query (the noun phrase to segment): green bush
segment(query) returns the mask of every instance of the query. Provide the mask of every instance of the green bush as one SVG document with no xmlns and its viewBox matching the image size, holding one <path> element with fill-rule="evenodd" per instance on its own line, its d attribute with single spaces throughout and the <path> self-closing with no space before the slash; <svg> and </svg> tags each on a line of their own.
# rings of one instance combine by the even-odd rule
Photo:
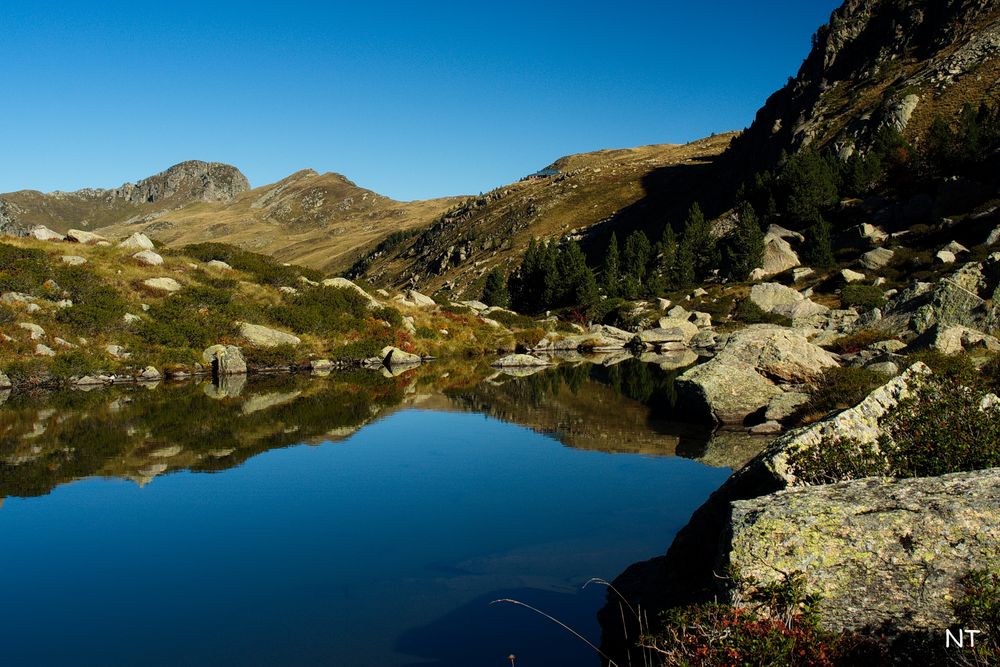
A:
<svg viewBox="0 0 1000 667">
<path fill-rule="evenodd" d="M 976 629 L 981 631 L 977 638 L 975 647 L 969 649 L 977 661 L 970 660 L 970 664 L 1000 664 L 1000 571 L 974 570 L 965 575 L 961 582 L 963 589 L 962 595 L 953 605 L 959 628 Z"/>
<path fill-rule="evenodd" d="M 148 313 L 150 319 L 143 319 L 136 332 L 147 344 L 160 345 L 169 348 L 186 348 L 203 349 L 233 334 L 233 322 L 238 319 L 250 319 L 255 314 L 245 306 L 236 307 L 232 302 L 231 293 L 225 290 L 208 287 L 191 287 L 176 293 L 152 305 Z"/>
<path fill-rule="evenodd" d="M 885 383 L 885 377 L 866 368 L 850 367 L 834 367 L 826 371 L 811 394 L 810 400 L 801 412 L 821 418 L 832 411 L 846 409 L 857 404 L 876 388 Z"/>
<path fill-rule="evenodd" d="M 199 243 L 185 246 L 179 249 L 179 253 L 206 262 L 213 260 L 224 261 L 235 269 L 251 274 L 260 284 L 297 286 L 301 275 L 315 282 L 324 278 L 321 272 L 298 266 L 285 266 L 272 257 L 243 250 L 234 246 L 220 243 Z"/>
<path fill-rule="evenodd" d="M 280 345 L 274 347 L 266 348 L 247 346 L 241 348 L 244 358 L 250 368 L 267 368 L 286 369 L 297 365 L 300 354 L 294 345 Z"/>
<path fill-rule="evenodd" d="M 351 289 L 328 287 L 316 287 L 303 290 L 287 298 L 283 304 L 273 307 L 270 311 L 271 318 L 297 332 L 305 332 L 323 335 L 346 332 L 357 328 L 359 323 L 369 316 L 368 302 L 361 294 Z"/>
<path fill-rule="evenodd" d="M 980 409 L 981 393 L 943 377 L 932 377 L 918 387 L 911 397 L 903 400 L 878 423 L 883 434 L 876 445 L 863 444 L 850 439 L 825 440 L 817 446 L 794 452 L 790 458 L 790 466 L 796 475 L 808 483 L 827 483 L 878 475 L 905 477 L 936 476 L 954 472 L 970 471 L 1000 466 L 1000 416 L 996 408 Z"/>
<path fill-rule="evenodd" d="M 50 367 L 50 371 L 55 377 L 62 378 L 78 377 L 85 375 L 91 375 L 108 370 L 111 359 L 95 356 L 79 349 L 75 349 L 58 354 Z"/>
<path fill-rule="evenodd" d="M 16 246 L 0 243 L 0 291 L 16 291 L 37 294 L 44 282 L 51 277 L 52 269 L 48 256 L 41 250 L 30 248 L 21 248 Z"/>
<path fill-rule="evenodd" d="M 883 291 L 880 287 L 871 285 L 849 284 L 844 287 L 841 293 L 841 299 L 842 305 L 846 308 L 853 307 L 865 310 L 869 310 L 882 307 L 886 302 Z"/>
<path fill-rule="evenodd" d="M 57 274 L 57 281 L 69 294 L 74 305 L 69 308 L 61 309 L 56 316 L 57 321 L 67 324 L 80 333 L 95 335 L 119 329 L 123 326 L 123 317 L 126 313 L 128 304 L 113 287 L 97 282 L 93 274 L 78 267 L 67 267 Z"/>
<path fill-rule="evenodd" d="M 881 424 L 885 434 L 879 445 L 887 457 L 891 474 L 901 477 L 935 476 L 953 472 L 970 471 L 1000 466 L 1000 413 L 997 408 L 980 409 L 981 393 L 944 378 L 934 377 L 922 385 L 912 397 L 903 400 Z"/>
<path fill-rule="evenodd" d="M 738 303 L 733 311 L 731 316 L 734 320 L 748 324 L 758 324 L 763 323 L 790 326 L 792 322 L 789 317 L 773 313 L 766 312 L 750 299 L 746 298 Z"/>
</svg>

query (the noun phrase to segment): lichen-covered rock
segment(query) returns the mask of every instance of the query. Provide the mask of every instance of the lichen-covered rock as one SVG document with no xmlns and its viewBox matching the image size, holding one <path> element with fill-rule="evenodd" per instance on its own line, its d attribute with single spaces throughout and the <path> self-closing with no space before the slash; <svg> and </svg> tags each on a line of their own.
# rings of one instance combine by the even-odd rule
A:
<svg viewBox="0 0 1000 667">
<path fill-rule="evenodd" d="M 214 259 L 207 262 L 206 265 L 207 267 L 219 270 L 226 271 L 230 271 L 234 268 L 229 264 L 223 261 Z"/>
<path fill-rule="evenodd" d="M 906 339 L 928 332 L 936 325 L 958 325 L 981 331 L 991 331 L 1000 327 L 1000 253 L 994 253 L 984 261 L 967 264 L 935 283 L 916 283 L 894 295 L 881 309 L 858 320 L 854 329 L 874 328 L 902 336 Z"/>
<path fill-rule="evenodd" d="M 174 279 L 169 277 L 161 277 L 159 278 L 151 278 L 143 281 L 143 285 L 154 290 L 166 292 L 175 292 L 182 289 L 182 285 Z"/>
<path fill-rule="evenodd" d="M 134 249 L 138 251 L 147 250 L 154 250 L 156 245 L 144 234 L 140 232 L 135 232 L 127 238 L 122 241 L 117 246 L 124 249 Z"/>
<path fill-rule="evenodd" d="M 241 336 L 251 344 L 261 347 L 275 347 L 283 345 L 290 345 L 295 346 L 301 343 L 301 339 L 293 334 L 267 327 L 262 325 L 241 322 L 237 323 Z"/>
<path fill-rule="evenodd" d="M 682 400 L 693 411 L 706 415 L 723 424 L 742 424 L 749 415 L 765 409 L 773 399 L 783 393 L 776 383 L 799 383 L 813 381 L 828 368 L 838 365 L 836 359 L 828 352 L 807 341 L 803 335 L 794 329 L 769 325 L 753 325 L 731 334 L 712 359 L 685 372 L 677 381 L 677 389 Z"/>
<path fill-rule="evenodd" d="M 9 378 L 4 372 L 0 371 L 0 390 L 4 389 L 8 389 L 12 387 L 12 384 Z"/>
<path fill-rule="evenodd" d="M 710 363 L 723 363 L 730 358 L 739 359 L 749 364 L 764 376 L 781 382 L 792 383 L 808 382 L 817 379 L 826 369 L 839 365 L 832 354 L 808 341 L 802 334 L 794 329 L 771 325 L 751 325 L 730 335 L 725 345 Z"/>
<path fill-rule="evenodd" d="M 774 312 L 777 307 L 793 305 L 803 300 L 802 294 L 792 288 L 776 283 L 761 283 L 752 286 L 749 297 L 752 302 L 766 312 Z"/>
<path fill-rule="evenodd" d="M 79 266 L 87 263 L 87 259 L 81 256 L 73 255 L 64 255 L 60 257 L 61 263 L 71 266 Z"/>
<path fill-rule="evenodd" d="M 437 305 L 436 303 L 432 298 L 412 289 L 407 292 L 406 301 L 410 302 L 413 305 L 420 307 L 433 307 Z"/>
<path fill-rule="evenodd" d="M 927 342 L 930 347 L 944 354 L 953 355 L 979 348 L 993 352 L 1000 352 L 1000 340 L 988 334 L 966 327 L 958 325 L 937 325 L 929 331 L 924 339 L 918 339 L 915 344 L 920 347 L 922 342 Z"/>
<path fill-rule="evenodd" d="M 381 350 L 380 354 L 381 362 L 385 367 L 402 366 L 409 366 L 419 364 L 423 361 L 419 355 L 406 352 L 396 347 L 388 346 Z"/>
<path fill-rule="evenodd" d="M 862 281 L 866 278 L 865 274 L 849 269 L 842 269 L 840 273 L 841 277 L 845 282 L 850 283 Z"/>
<path fill-rule="evenodd" d="M 512 368 L 541 367 L 551 365 L 551 361 L 531 355 L 523 354 L 512 354 L 503 357 L 495 361 L 492 366 L 500 368 Z"/>
<path fill-rule="evenodd" d="M 66 240 L 64 236 L 42 225 L 38 225 L 30 230 L 28 236 L 37 240 L 48 241 L 61 241 Z"/>
<path fill-rule="evenodd" d="M 783 573 L 803 572 L 807 592 L 818 594 L 821 623 L 832 630 L 875 628 L 887 622 L 904 631 L 946 627 L 954 622 L 950 602 L 960 589 L 959 580 L 972 568 L 997 568 L 1000 564 L 1000 469 L 995 469 L 925 478 L 894 480 L 871 478 L 817 487 L 790 490 L 763 497 L 733 502 L 724 559 L 741 577 L 764 585 L 780 581 Z M 729 589 L 731 599 L 740 589 Z"/>
<path fill-rule="evenodd" d="M 890 263 L 894 255 L 892 250 L 884 248 L 877 248 L 863 254 L 860 259 L 861 264 L 866 268 L 872 270 L 878 270 L 883 268 Z"/>
<path fill-rule="evenodd" d="M 101 242 L 107 242 L 106 238 L 100 235 L 82 230 L 70 229 L 66 235 L 66 240 L 87 245 L 95 245 Z"/>
<path fill-rule="evenodd" d="M 203 351 L 202 358 L 205 365 L 212 369 L 213 375 L 220 377 L 239 375 L 245 375 L 247 371 L 246 362 L 238 346 L 218 344 L 210 347 Z"/>
<path fill-rule="evenodd" d="M 164 260 L 160 255 L 150 250 L 143 250 L 132 255 L 132 258 L 141 264 L 148 266 L 158 266 L 163 264 Z"/>
<path fill-rule="evenodd" d="M 717 356 L 711 360 L 688 370 L 677 379 L 676 388 L 682 402 L 694 412 L 723 424 L 742 424 L 747 417 L 769 404 L 771 400 L 783 392 L 775 383 L 763 376 L 750 363 L 734 358 L 719 361 Z"/>
<path fill-rule="evenodd" d="M 679 330 L 683 335 L 683 342 L 689 343 L 700 331 L 697 325 L 689 320 L 690 314 L 685 311 L 682 314 L 677 316 L 669 315 L 658 320 L 658 328 L 664 330 Z"/>
</svg>

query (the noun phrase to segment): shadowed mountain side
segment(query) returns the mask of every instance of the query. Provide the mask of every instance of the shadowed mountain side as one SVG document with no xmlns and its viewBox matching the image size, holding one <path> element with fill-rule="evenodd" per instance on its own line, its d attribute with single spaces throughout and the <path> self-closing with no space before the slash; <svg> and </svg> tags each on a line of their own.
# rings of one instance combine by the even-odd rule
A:
<svg viewBox="0 0 1000 667">
<path fill-rule="evenodd" d="M 430 294 L 448 285 L 455 296 L 479 297 L 484 275 L 495 266 L 507 273 L 515 267 L 532 239 L 558 239 L 568 236 L 587 238 L 594 232 L 608 230 L 620 220 L 622 224 L 658 226 L 660 231 L 669 212 L 686 210 L 694 194 L 702 193 L 708 164 L 726 148 L 734 136 L 731 132 L 682 145 L 667 144 L 566 156 L 552 164 L 556 174 L 523 180 L 467 201 L 450 210 L 417 236 L 401 236 L 386 243 L 357 263 L 351 273 L 375 282 L 400 288 L 415 287 Z M 662 210 L 662 216 L 644 219 Z"/>
</svg>

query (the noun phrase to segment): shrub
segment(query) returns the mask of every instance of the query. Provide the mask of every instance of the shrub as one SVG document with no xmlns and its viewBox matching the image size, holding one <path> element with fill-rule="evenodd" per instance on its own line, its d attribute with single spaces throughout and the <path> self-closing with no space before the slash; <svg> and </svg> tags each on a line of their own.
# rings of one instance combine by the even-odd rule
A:
<svg viewBox="0 0 1000 667">
<path fill-rule="evenodd" d="M 842 304 L 845 308 L 854 307 L 868 310 L 882 307 L 885 303 L 884 293 L 880 287 L 872 285 L 849 284 L 844 287 L 841 293 L 841 300 Z"/>
<path fill-rule="evenodd" d="M 896 339 L 896 336 L 885 331 L 874 329 L 866 329 L 853 334 L 842 336 L 826 346 L 830 350 L 839 354 L 846 354 L 855 353 L 865 349 L 876 343 L 883 341 Z"/>
<path fill-rule="evenodd" d="M 732 313 L 732 319 L 748 324 L 757 324 L 761 323 L 776 324 L 786 326 L 790 326 L 791 322 L 790 318 L 778 314 L 766 312 L 750 299 L 746 298 L 738 303 Z"/>
<path fill-rule="evenodd" d="M 47 279 L 51 277 L 52 270 L 48 256 L 41 250 L 30 248 L 26 248 L 0 243 L 0 291 L 36 292 Z"/>
<path fill-rule="evenodd" d="M 880 442 L 880 447 L 887 457 L 891 473 L 900 477 L 941 475 L 946 473 L 975 470 L 1000 466 L 1000 408 L 991 408 L 984 410 L 980 408 L 981 393 L 947 379 L 934 376 L 918 388 L 915 395 L 903 400 L 882 423 L 885 435 Z"/>
<path fill-rule="evenodd" d="M 57 321 L 67 324 L 79 331 L 91 336 L 121 328 L 128 304 L 113 287 L 96 282 L 92 275 L 79 276 L 77 271 L 62 275 L 76 277 L 71 283 L 63 286 L 69 292 L 74 304 L 71 308 L 61 309 L 56 316 Z"/>
<path fill-rule="evenodd" d="M 820 445 L 795 451 L 790 455 L 788 464 L 791 472 L 799 479 L 808 484 L 828 484 L 888 473 L 886 460 L 872 443 L 861 443 L 851 439 L 839 438 L 831 440 L 824 440 Z"/>
<path fill-rule="evenodd" d="M 96 374 L 108 368 L 110 360 L 106 358 L 92 355 L 78 349 L 76 349 L 61 353 L 55 357 L 49 369 L 54 376 L 61 378 Z"/>
<path fill-rule="evenodd" d="M 289 368 L 296 365 L 300 354 L 294 345 L 280 345 L 275 347 L 265 348 L 248 346 L 241 349 L 248 366 L 252 368 Z"/>
<path fill-rule="evenodd" d="M 235 269 L 251 274 L 260 284 L 293 286 L 298 284 L 298 278 L 302 276 L 315 281 L 321 280 L 323 276 L 319 271 L 297 266 L 285 266 L 272 257 L 243 250 L 234 246 L 220 243 L 200 243 L 181 247 L 179 253 L 206 262 L 213 260 L 225 261 Z"/>
<path fill-rule="evenodd" d="M 881 419 L 879 424 L 882 434 L 876 446 L 863 444 L 849 439 L 829 439 L 814 447 L 793 453 L 789 463 L 796 475 L 810 483 L 826 483 L 879 475 L 902 477 L 936 476 L 954 472 L 970 471 L 1000 466 L 1000 415 L 997 408 L 980 409 L 980 393 L 946 378 L 932 377 L 915 389 L 913 395 L 899 402 L 896 408 Z"/>
<path fill-rule="evenodd" d="M 642 638 L 642 645 L 662 655 L 663 664 L 676 665 L 723 666 L 745 665 L 822 666 L 845 665 L 879 651 L 878 646 L 867 647 L 865 640 L 851 633 L 840 634 L 825 630 L 820 625 L 816 611 L 817 597 L 805 595 L 801 574 L 792 574 L 780 583 L 753 589 L 752 599 L 744 607 L 714 602 L 691 605 L 667 611 L 662 618 L 664 629 L 658 636 Z"/>
<path fill-rule="evenodd" d="M 968 650 L 975 656 L 976 662 L 970 660 L 970 664 L 1000 664 L 1000 572 L 996 571 L 974 570 L 965 575 L 961 581 L 964 594 L 952 605 L 960 628 L 970 628 L 980 630 L 975 647 Z"/>
<path fill-rule="evenodd" d="M 324 335 L 346 332 L 357 328 L 358 322 L 369 316 L 368 302 L 361 294 L 351 289 L 328 287 L 316 287 L 303 290 L 291 296 L 282 304 L 272 308 L 269 313 L 274 320 L 298 332 L 306 332 Z"/>
<path fill-rule="evenodd" d="M 862 400 L 872 391 L 885 382 L 885 378 L 881 375 L 865 368 L 849 367 L 835 367 L 827 370 L 821 378 L 812 394 L 809 402 L 801 412 L 821 417 L 834 410 L 841 410 L 854 406 Z"/>
</svg>

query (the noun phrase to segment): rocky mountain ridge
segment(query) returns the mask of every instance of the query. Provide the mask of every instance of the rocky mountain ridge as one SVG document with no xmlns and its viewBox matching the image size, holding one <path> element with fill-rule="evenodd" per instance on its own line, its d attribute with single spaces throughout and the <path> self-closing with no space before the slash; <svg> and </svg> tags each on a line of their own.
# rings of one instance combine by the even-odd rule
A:
<svg viewBox="0 0 1000 667">
<path fill-rule="evenodd" d="M 249 189 L 249 181 L 236 167 L 221 163 L 192 160 L 180 163 L 150 177 L 111 189 L 89 188 L 71 192 L 56 191 L 47 193 L 29 190 L 19 191 L 0 195 L 0 230 L 11 235 L 26 235 L 33 227 L 43 226 L 62 233 L 71 228 L 86 228 L 95 229 L 119 222 L 129 224 L 154 218 L 162 213 L 196 202 L 226 202 Z"/>
<path fill-rule="evenodd" d="M 883 129 L 892 128 L 911 138 L 922 136 L 937 113 L 947 119 L 954 118 L 964 103 L 1000 100 L 1000 3 L 995 0 L 849 0 L 832 13 L 830 21 L 815 33 L 812 49 L 794 78 L 771 96 L 757 114 L 752 126 L 734 143 L 729 157 L 739 164 L 770 169 L 784 153 L 791 153 L 804 146 L 831 146 L 843 157 L 871 146 Z"/>
</svg>

